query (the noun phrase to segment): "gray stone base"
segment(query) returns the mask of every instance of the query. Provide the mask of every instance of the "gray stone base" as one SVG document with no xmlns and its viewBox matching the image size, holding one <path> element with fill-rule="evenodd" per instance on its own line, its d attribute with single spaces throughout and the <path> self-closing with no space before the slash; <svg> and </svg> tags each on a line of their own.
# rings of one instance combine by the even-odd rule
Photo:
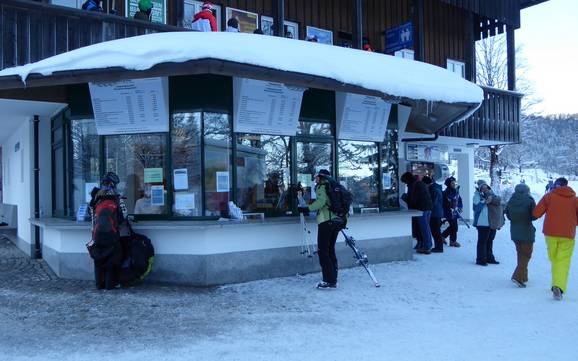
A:
<svg viewBox="0 0 578 361">
<path fill-rule="evenodd" d="M 208 286 L 242 282 L 316 272 L 321 272 L 317 256 L 309 257 L 300 254 L 300 247 L 281 248 L 210 255 L 180 255 L 160 254 L 156 255 L 153 270 L 148 279 L 152 281 L 199 286 Z M 43 258 L 60 278 L 93 280 L 93 263 L 87 253 L 58 253 L 48 247 L 43 247 Z M 371 264 L 393 261 L 411 260 L 413 254 L 411 237 L 388 238 L 357 241 L 357 246 L 367 254 Z M 340 268 L 349 268 L 354 266 L 353 251 L 343 243 L 339 242 L 336 247 L 337 256 Z"/>
<path fill-rule="evenodd" d="M 0 227 L 0 234 L 6 237 L 23 252 L 28 256 L 32 257 L 34 253 L 34 245 L 25 241 L 17 236 L 17 229 L 8 227 Z"/>
</svg>

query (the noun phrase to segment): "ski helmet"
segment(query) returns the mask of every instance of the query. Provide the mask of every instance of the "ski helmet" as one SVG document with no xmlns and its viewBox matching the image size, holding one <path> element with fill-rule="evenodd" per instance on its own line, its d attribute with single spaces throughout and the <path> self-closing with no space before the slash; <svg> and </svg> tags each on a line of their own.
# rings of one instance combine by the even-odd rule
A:
<svg viewBox="0 0 578 361">
<path fill-rule="evenodd" d="M 152 3 L 151 0 L 140 0 L 138 5 L 140 10 L 141 11 L 146 12 L 154 7 Z"/>
<path fill-rule="evenodd" d="M 116 188 L 116 186 L 120 181 L 120 180 L 117 174 L 113 172 L 107 172 L 103 177 L 101 181 L 101 184 L 108 183 L 112 183 Z"/>
</svg>

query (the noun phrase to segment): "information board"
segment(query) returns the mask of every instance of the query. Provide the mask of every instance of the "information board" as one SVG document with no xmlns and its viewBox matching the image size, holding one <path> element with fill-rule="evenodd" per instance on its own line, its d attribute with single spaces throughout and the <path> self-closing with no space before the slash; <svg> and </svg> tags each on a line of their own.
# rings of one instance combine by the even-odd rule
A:
<svg viewBox="0 0 578 361">
<path fill-rule="evenodd" d="M 243 78 L 234 78 L 233 84 L 234 98 L 234 131 L 238 133 L 247 133 L 296 136 L 304 88 L 293 87 L 280 83 L 261 81 Z"/>
<path fill-rule="evenodd" d="M 384 139 L 386 130 L 391 109 L 391 104 L 377 97 L 354 94 L 337 92 L 336 97 L 337 139 L 382 142 Z"/>
<path fill-rule="evenodd" d="M 100 135 L 165 132 L 169 132 L 168 93 L 168 83 L 167 78 L 149 78 L 145 79 L 135 79 L 109 83 L 89 83 L 90 90 L 97 132 Z"/>
<path fill-rule="evenodd" d="M 400 50 L 406 48 L 413 48 L 413 27 L 412 22 L 407 22 L 396 27 L 385 30 L 385 53 L 388 54 L 394 53 L 395 51 Z"/>
<path fill-rule="evenodd" d="M 166 24 L 166 10 L 167 12 L 166 0 L 151 0 L 153 7 L 151 13 L 151 21 L 158 23 Z M 134 18 L 134 14 L 139 10 L 138 3 L 139 5 L 139 0 L 125 0 L 126 17 L 130 18 Z"/>
<path fill-rule="evenodd" d="M 436 162 L 435 163 L 443 162 L 441 163 L 449 163 L 449 155 L 448 146 L 440 145 L 407 144 L 406 145 L 406 160 L 411 161 Z"/>
</svg>

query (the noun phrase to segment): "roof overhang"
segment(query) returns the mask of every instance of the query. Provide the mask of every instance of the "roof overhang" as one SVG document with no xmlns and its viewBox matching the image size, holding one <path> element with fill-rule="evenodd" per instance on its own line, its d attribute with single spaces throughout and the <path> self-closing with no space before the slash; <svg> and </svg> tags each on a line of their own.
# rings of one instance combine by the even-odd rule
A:
<svg viewBox="0 0 578 361">
<path fill-rule="evenodd" d="M 545 2 L 549 0 L 520 0 L 520 8 L 523 9 L 537 5 Z"/>
</svg>

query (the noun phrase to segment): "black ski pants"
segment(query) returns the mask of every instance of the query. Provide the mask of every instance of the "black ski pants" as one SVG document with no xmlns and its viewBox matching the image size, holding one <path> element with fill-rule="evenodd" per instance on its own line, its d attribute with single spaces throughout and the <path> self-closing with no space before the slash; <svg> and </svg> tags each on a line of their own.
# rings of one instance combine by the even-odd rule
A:
<svg viewBox="0 0 578 361">
<path fill-rule="evenodd" d="M 448 237 L 449 234 L 450 238 L 450 242 L 453 243 L 457 241 L 458 224 L 458 220 L 456 219 L 447 219 L 448 224 L 449 224 L 448 228 L 446 228 L 442 234 L 443 239 L 444 238 Z"/>
<path fill-rule="evenodd" d="M 494 262 L 495 258 L 493 252 L 493 241 L 496 234 L 496 230 L 493 230 L 489 227 L 477 226 L 478 235 L 477 248 L 477 253 L 476 262 L 481 263 Z"/>
<path fill-rule="evenodd" d="M 430 227 L 432 235 L 432 237 L 434 241 L 434 249 L 439 250 L 443 250 L 443 240 L 441 232 L 441 218 L 437 217 L 432 217 L 430 220 Z"/>
<path fill-rule="evenodd" d="M 339 232 L 339 228 L 330 221 L 326 221 L 318 225 L 318 234 L 317 241 L 319 262 L 322 270 L 323 281 L 332 284 L 337 284 L 337 279 L 338 267 L 337 258 L 335 252 L 335 245 Z"/>
</svg>

